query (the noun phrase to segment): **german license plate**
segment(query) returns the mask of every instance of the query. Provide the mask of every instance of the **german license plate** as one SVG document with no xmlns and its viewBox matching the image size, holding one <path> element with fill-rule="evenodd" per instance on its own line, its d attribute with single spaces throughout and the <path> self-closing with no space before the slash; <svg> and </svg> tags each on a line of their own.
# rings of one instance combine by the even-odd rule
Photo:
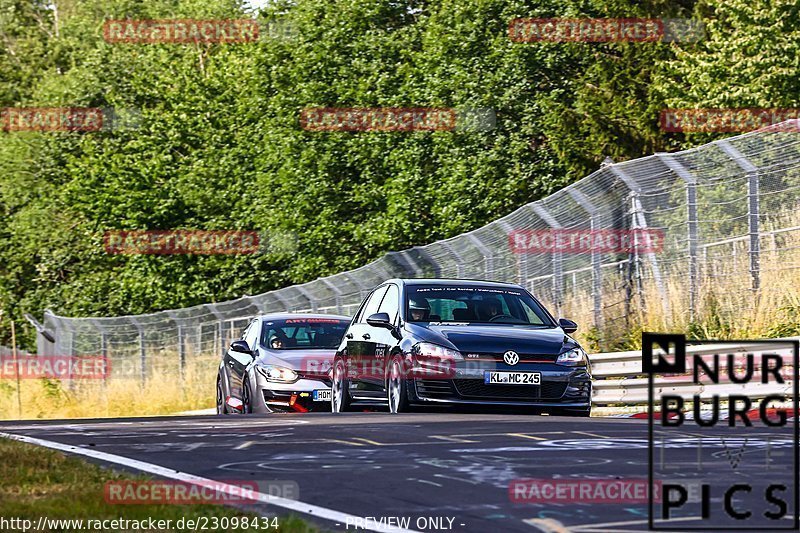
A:
<svg viewBox="0 0 800 533">
<path fill-rule="evenodd" d="M 332 397 L 331 394 L 331 389 L 322 389 L 318 390 L 313 390 L 313 401 L 331 401 Z"/>
<path fill-rule="evenodd" d="M 485 384 L 494 385 L 492 384 L 503 385 L 541 385 L 541 374 L 537 372 L 516 372 L 494 371 L 486 371 L 484 374 L 484 380 Z"/>
</svg>

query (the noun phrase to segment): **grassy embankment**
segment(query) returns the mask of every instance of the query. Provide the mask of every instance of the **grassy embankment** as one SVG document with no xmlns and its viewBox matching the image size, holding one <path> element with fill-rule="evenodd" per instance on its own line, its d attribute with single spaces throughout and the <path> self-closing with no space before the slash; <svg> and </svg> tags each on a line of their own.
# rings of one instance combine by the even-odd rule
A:
<svg viewBox="0 0 800 533">
<path fill-rule="evenodd" d="M 239 509 L 227 506 L 207 504 L 200 505 L 112 504 L 105 501 L 105 484 L 110 481 L 139 480 L 153 479 L 108 470 L 74 457 L 69 457 L 59 452 L 6 439 L 0 438 L 0 508 L 0 517 L 7 519 L 13 518 L 32 519 L 35 524 L 41 516 L 53 519 L 111 520 L 120 518 L 130 520 L 146 520 L 151 517 L 158 520 L 171 520 L 174 525 L 181 519 L 223 518 L 246 517 L 253 519 L 257 516 L 248 511 L 246 507 Z M 277 528 L 257 529 L 263 531 L 301 533 L 318 531 L 296 516 L 277 517 Z M 76 525 L 61 524 L 44 530 L 66 532 L 77 531 Z M 210 529 L 216 531 L 256 531 L 256 529 L 228 528 Z M 169 529 L 157 531 L 180 531 L 173 526 Z"/>
</svg>

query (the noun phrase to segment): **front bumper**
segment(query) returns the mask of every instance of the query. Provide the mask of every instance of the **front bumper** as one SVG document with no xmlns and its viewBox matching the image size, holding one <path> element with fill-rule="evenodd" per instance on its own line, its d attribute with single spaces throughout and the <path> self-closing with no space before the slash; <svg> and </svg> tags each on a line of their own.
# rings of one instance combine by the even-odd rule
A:
<svg viewBox="0 0 800 533">
<path fill-rule="evenodd" d="M 315 390 L 331 390 L 331 383 L 328 379 L 322 378 L 317 379 L 301 378 L 293 383 L 276 383 L 267 381 L 262 377 L 257 381 L 256 392 L 254 396 L 254 411 L 263 412 L 295 412 L 318 411 L 330 411 L 330 400 L 314 401 L 313 396 Z"/>
<path fill-rule="evenodd" d="M 417 374 L 409 381 L 410 400 L 415 403 L 454 403 L 496 405 L 513 405 L 563 407 L 578 409 L 589 409 L 591 405 L 591 375 L 586 367 L 571 367 L 549 363 L 523 363 L 512 367 L 499 362 L 498 364 L 474 365 L 470 367 L 458 367 L 449 372 L 445 372 L 438 376 Z M 521 372 L 541 372 L 541 385 L 511 385 L 485 384 L 484 373 L 488 371 Z"/>
</svg>

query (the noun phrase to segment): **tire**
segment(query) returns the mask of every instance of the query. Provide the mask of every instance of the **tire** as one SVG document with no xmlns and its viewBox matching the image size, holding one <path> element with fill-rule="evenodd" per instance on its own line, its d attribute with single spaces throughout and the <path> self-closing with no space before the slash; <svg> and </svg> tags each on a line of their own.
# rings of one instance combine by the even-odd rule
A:
<svg viewBox="0 0 800 533">
<path fill-rule="evenodd" d="M 253 414 L 252 391 L 249 378 L 247 374 L 244 374 L 243 378 L 242 407 L 242 414 Z"/>
<path fill-rule="evenodd" d="M 345 375 L 345 362 L 343 357 L 337 356 L 334 360 L 333 367 L 331 403 L 331 412 L 336 413 L 348 412 L 351 406 L 351 398 L 349 394 L 349 381 Z"/>
<path fill-rule="evenodd" d="M 224 390 L 223 389 L 221 376 L 218 375 L 216 382 L 216 410 L 218 415 L 227 415 L 228 413 L 227 406 L 225 402 Z"/>
<path fill-rule="evenodd" d="M 399 355 L 394 355 L 387 370 L 386 387 L 389 410 L 390 414 L 395 414 L 409 411 L 408 391 L 406 375 L 403 371 L 403 358 Z"/>
</svg>

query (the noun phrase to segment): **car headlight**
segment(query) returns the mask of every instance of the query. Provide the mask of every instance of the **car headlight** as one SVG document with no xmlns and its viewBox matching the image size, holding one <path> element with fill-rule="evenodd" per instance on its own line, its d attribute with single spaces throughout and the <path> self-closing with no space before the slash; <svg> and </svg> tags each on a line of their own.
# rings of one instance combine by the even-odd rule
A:
<svg viewBox="0 0 800 533">
<path fill-rule="evenodd" d="M 298 378 L 298 374 L 292 369 L 284 367 L 272 365 L 266 365 L 262 366 L 258 366 L 257 369 L 261 375 L 265 377 L 267 381 L 285 383 L 290 383 L 296 381 Z"/>
<path fill-rule="evenodd" d="M 417 343 L 413 348 L 413 353 L 417 356 L 432 358 L 455 360 L 463 360 L 462 354 L 458 351 L 434 344 L 425 342 Z"/>
<path fill-rule="evenodd" d="M 563 353 L 558 356 L 556 363 L 568 366 L 585 366 L 589 360 L 586 353 L 579 347 Z"/>
</svg>

